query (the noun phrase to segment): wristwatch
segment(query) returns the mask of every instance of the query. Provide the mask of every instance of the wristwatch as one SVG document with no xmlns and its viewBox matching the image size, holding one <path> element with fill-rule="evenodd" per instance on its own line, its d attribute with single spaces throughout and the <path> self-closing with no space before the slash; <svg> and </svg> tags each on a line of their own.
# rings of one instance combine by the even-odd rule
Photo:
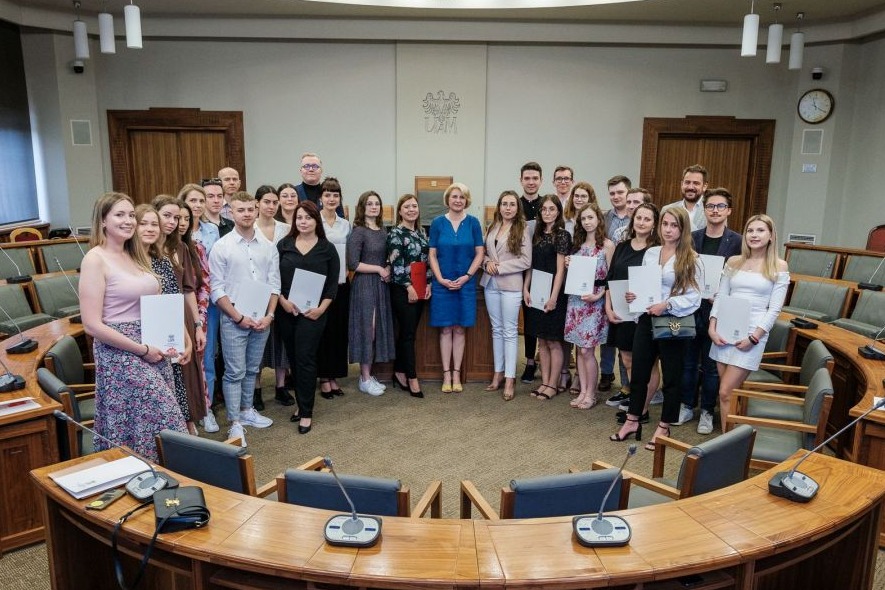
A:
<svg viewBox="0 0 885 590">
<path fill-rule="evenodd" d="M 201 328 L 204 326 L 204 322 L 201 320 L 200 320 L 193 322 L 194 328 Z"/>
</svg>

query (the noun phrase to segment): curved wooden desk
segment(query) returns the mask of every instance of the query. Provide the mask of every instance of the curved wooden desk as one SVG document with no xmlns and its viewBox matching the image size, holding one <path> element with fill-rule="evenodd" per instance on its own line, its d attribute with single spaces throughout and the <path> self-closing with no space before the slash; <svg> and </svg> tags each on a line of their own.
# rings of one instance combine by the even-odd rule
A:
<svg viewBox="0 0 885 590">
<path fill-rule="evenodd" d="M 633 528 L 633 538 L 627 547 L 595 550 L 582 547 L 573 540 L 570 518 L 502 521 L 384 519 L 382 539 L 375 547 L 364 550 L 326 546 L 321 529 L 331 513 L 250 497 L 202 485 L 213 518 L 207 528 L 160 535 L 144 584 L 145 588 L 254 589 L 304 587 L 307 581 L 339 587 L 406 588 L 554 588 L 558 590 L 606 587 L 660 589 L 681 587 L 675 578 L 697 573 L 704 580 L 695 589 L 871 588 L 885 482 L 883 472 L 817 454 L 803 464 L 803 470 L 820 482 L 821 490 L 812 503 L 796 504 L 767 494 L 769 472 L 720 491 L 672 503 L 622 512 Z M 34 470 L 31 475 L 44 501 L 50 567 L 54 589 L 115 587 L 108 540 L 116 520 L 136 505 L 128 496 L 101 512 L 89 512 L 47 477 L 61 465 Z M 148 508 L 132 517 L 121 530 L 121 544 L 128 557 L 129 577 L 154 528 L 153 510 Z M 122 456 L 117 450 L 103 453 L 108 459 Z M 183 485 L 194 483 L 182 477 Z"/>
</svg>

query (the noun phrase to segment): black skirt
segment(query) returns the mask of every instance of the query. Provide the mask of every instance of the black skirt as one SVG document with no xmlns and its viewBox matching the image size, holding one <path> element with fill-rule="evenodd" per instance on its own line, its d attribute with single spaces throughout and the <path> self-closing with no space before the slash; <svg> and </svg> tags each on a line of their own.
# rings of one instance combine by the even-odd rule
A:
<svg viewBox="0 0 885 590">
<path fill-rule="evenodd" d="M 348 373 L 348 331 L 350 300 L 350 286 L 347 282 L 338 285 L 337 293 L 326 312 L 327 319 L 325 329 L 319 344 L 317 354 L 317 377 L 321 379 L 337 379 L 346 377 Z"/>
</svg>

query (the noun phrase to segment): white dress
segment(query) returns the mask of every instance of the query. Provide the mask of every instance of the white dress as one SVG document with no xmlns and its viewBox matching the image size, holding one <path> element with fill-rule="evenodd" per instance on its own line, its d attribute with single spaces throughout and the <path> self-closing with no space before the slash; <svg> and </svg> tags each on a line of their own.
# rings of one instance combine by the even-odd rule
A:
<svg viewBox="0 0 885 590">
<path fill-rule="evenodd" d="M 747 334 L 751 333 L 760 326 L 765 332 L 759 343 L 746 352 L 740 351 L 736 346 L 729 344 L 720 346 L 712 345 L 710 351 L 710 358 L 718 362 L 743 368 L 751 371 L 758 370 L 769 333 L 782 308 L 789 283 L 789 272 L 779 272 L 775 282 L 766 279 L 762 273 L 739 270 L 733 273 L 728 273 L 726 268 L 720 283 L 719 295 L 728 295 L 747 299 L 751 301 L 750 319 Z M 728 313 L 726 309 L 719 309 L 720 299 L 717 294 L 710 316 L 715 317 Z"/>
</svg>

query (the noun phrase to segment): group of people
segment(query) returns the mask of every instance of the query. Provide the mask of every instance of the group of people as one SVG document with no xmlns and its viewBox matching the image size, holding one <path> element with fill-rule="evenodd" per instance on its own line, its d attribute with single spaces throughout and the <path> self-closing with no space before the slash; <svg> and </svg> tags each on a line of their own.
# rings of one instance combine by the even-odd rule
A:
<svg viewBox="0 0 885 590">
<path fill-rule="evenodd" d="M 534 381 L 536 346 L 540 357 L 540 383 L 530 394 L 543 401 L 571 388 L 573 408 L 588 409 L 597 404 L 597 390 L 611 385 L 616 350 L 630 390 L 608 401 L 626 405 L 621 429 L 612 439 L 639 438 L 660 370 L 665 405 L 655 436 L 670 432 L 696 405 L 698 362 L 703 370 L 700 420 L 711 417 L 717 394 L 724 409 L 729 394 L 759 362 L 764 342 L 783 301 L 787 277 L 785 263 L 777 258 L 775 226 L 767 216 L 757 214 L 748 222 L 744 239 L 725 227 L 732 199 L 724 188 L 707 192 L 705 169 L 690 166 L 683 175 L 683 200 L 658 212 L 647 190 L 632 188 L 626 176 L 613 177 L 608 185 L 612 209 L 603 214 L 591 184 L 574 181 L 573 169 L 562 165 L 555 170 L 556 194 L 540 196 L 542 167 L 530 161 L 519 172 L 524 194 L 506 190 L 499 196 L 491 226 L 484 232 L 479 219 L 467 213 L 472 199 L 468 186 L 455 182 L 443 192 L 447 212 L 433 220 L 425 234 L 416 195 L 404 194 L 395 205 L 393 226 L 384 228 L 381 195 L 369 190 L 359 196 L 352 222 L 343 215 L 341 184 L 333 177 L 323 178 L 319 156 L 306 152 L 301 159 L 302 184 L 258 187 L 254 195 L 242 191 L 238 171 L 224 167 L 216 177 L 182 187 L 177 196 L 158 195 L 151 204 L 137 205 L 122 193 L 108 193 L 95 202 L 91 247 L 81 266 L 81 304 L 85 330 L 94 337 L 97 378 L 96 430 L 113 440 L 155 458 L 154 434 L 165 427 L 195 433 L 198 422 L 208 433 L 219 430 L 212 408 L 216 381 L 220 379 L 231 437 L 245 442 L 245 427 L 264 428 L 273 424 L 263 410 L 259 379 L 262 367 L 275 369 L 276 402 L 297 407 L 291 418 L 303 435 L 311 430 L 317 381 L 321 397 L 332 399 L 344 393 L 338 383 L 352 363 L 359 363 L 358 389 L 375 397 L 386 389 L 372 372 L 373 363 L 394 361 L 392 385 L 423 398 L 416 367 L 415 338 L 424 307 L 429 305 L 429 325 L 439 328 L 443 393 L 461 392 L 466 330 L 476 323 L 476 283 L 482 285 L 492 330 L 495 371 L 486 391 L 501 390 L 504 401 L 515 397 L 518 315 L 524 309 L 526 368 L 521 381 Z M 717 302 L 700 300 L 697 253 L 729 254 L 720 291 L 753 300 L 753 318 L 746 339 L 730 344 L 716 334 Z M 140 296 L 182 293 L 185 310 L 185 350 L 162 350 L 140 342 Z M 634 320 L 616 315 L 608 282 L 626 279 L 630 265 L 662 265 L 661 297 Z M 663 315 L 684 316 L 698 312 L 696 340 L 653 340 L 650 318 Z M 575 257 L 594 257 L 596 272 L 586 293 L 565 295 L 566 274 Z M 266 308 L 253 313 L 237 307 L 257 284 L 269 295 Z M 321 286 L 317 300 L 304 302 L 292 286 L 318 275 Z M 574 348 L 577 371 L 573 382 L 567 363 Z M 548 277 L 550 294 L 531 287 Z M 601 380 L 595 347 L 603 346 Z"/>
</svg>

